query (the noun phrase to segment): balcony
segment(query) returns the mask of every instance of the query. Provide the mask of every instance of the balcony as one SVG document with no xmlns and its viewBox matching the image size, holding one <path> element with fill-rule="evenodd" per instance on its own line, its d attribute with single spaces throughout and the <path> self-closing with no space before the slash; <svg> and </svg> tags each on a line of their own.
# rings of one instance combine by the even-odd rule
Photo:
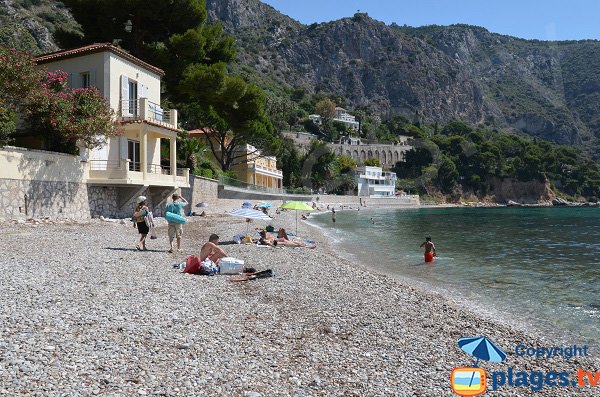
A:
<svg viewBox="0 0 600 397">
<path fill-rule="evenodd" d="M 89 160 L 89 172 L 88 183 L 128 185 L 163 186 L 189 187 L 189 169 L 176 169 L 175 176 L 171 171 L 170 167 L 156 164 L 147 164 L 145 171 L 139 162 L 133 162 L 129 160 L 114 161 L 108 160 Z"/>
<path fill-rule="evenodd" d="M 145 121 L 158 126 L 173 130 L 177 130 L 178 116 L 177 110 L 173 109 L 164 109 L 158 104 L 150 101 L 146 98 L 140 98 L 136 100 L 121 100 L 120 103 L 118 114 L 120 121 L 126 122 Z"/>
<path fill-rule="evenodd" d="M 283 178 L 283 174 L 281 170 L 266 167 L 262 166 L 252 163 L 251 163 L 249 164 L 248 165 L 249 169 L 257 173 L 259 173 L 267 176 L 271 176 L 276 178 L 281 179 Z"/>
</svg>

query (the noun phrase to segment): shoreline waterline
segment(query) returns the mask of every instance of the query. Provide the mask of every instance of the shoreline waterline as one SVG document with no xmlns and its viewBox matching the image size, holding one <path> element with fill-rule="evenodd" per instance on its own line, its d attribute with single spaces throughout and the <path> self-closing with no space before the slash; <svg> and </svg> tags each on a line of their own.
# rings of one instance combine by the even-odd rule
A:
<svg viewBox="0 0 600 397">
<path fill-rule="evenodd" d="M 410 248 L 412 255 L 401 250 L 407 247 L 397 248 L 390 243 L 389 239 L 373 234 L 377 225 L 373 226 L 365 218 L 371 218 L 375 224 L 384 221 L 398 213 L 417 214 L 425 209 L 430 216 L 445 214 L 442 210 L 453 212 L 465 210 L 461 207 L 454 208 L 444 207 L 422 207 L 416 208 L 388 208 L 382 209 L 374 208 L 367 212 L 353 210 L 339 212 L 352 216 L 358 230 L 362 227 L 362 232 L 354 232 L 344 221 L 344 215 L 340 215 L 334 225 L 327 218 L 327 213 L 320 213 L 310 222 L 335 241 L 336 250 L 343 257 L 361 263 L 364 267 L 380 274 L 385 274 L 424 291 L 434 291 L 460 304 L 471 311 L 484 314 L 489 318 L 496 319 L 541 337 L 549 337 L 566 340 L 584 340 L 589 343 L 598 343 L 598 330 L 597 326 L 600 316 L 600 311 L 589 316 L 586 334 L 578 332 L 578 325 L 562 326 L 557 327 L 555 319 L 550 315 L 546 318 L 536 315 L 536 311 L 530 312 L 520 312 L 515 307 L 510 310 L 505 305 L 490 303 L 490 299 L 479 300 L 487 290 L 498 289 L 493 293 L 498 295 L 498 291 L 510 291 L 513 287 L 510 277 L 493 276 L 497 271 L 479 280 L 458 284 L 452 272 L 449 279 L 440 279 L 443 267 L 455 262 L 463 262 L 460 257 L 444 257 L 449 252 L 442 235 L 437 234 L 439 242 L 438 249 L 442 246 L 442 253 L 433 264 L 425 264 L 417 242 Z M 468 208 L 472 212 L 486 211 L 501 217 L 506 214 L 506 208 Z M 527 214 L 527 209 L 515 208 L 519 217 Z M 390 251 L 396 255 L 391 263 L 390 255 L 384 255 L 382 251 Z M 354 240 L 358 238 L 369 242 L 361 245 Z M 581 208 L 581 211 L 596 211 L 590 208 Z M 385 227 L 391 227 L 388 221 Z M 380 240 L 388 244 L 379 244 Z M 553 208 L 551 212 L 561 209 Z M 419 222 L 411 221 L 412 225 Z M 514 286 L 523 289 L 518 284 Z M 562 314 L 563 318 L 569 314 Z"/>
</svg>

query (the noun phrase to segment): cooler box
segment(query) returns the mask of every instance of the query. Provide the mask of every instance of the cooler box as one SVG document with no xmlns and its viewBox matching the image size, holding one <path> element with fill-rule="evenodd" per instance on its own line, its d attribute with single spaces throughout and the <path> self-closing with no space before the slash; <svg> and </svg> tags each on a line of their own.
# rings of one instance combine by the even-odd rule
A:
<svg viewBox="0 0 600 397">
<path fill-rule="evenodd" d="M 224 257 L 218 263 L 221 274 L 238 274 L 243 272 L 244 268 L 244 261 L 242 260 L 230 257 Z"/>
</svg>

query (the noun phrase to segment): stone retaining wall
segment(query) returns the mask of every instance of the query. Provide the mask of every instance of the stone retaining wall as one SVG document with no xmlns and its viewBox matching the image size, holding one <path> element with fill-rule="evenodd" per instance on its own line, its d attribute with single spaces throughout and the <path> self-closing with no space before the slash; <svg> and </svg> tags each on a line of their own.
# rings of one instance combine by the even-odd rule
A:
<svg viewBox="0 0 600 397">
<path fill-rule="evenodd" d="M 90 206 L 88 200 L 87 184 L 83 183 L 50 181 L 40 181 L 0 179 L 0 220 L 34 218 L 47 217 L 78 219 L 86 219 L 90 217 Z"/>
</svg>

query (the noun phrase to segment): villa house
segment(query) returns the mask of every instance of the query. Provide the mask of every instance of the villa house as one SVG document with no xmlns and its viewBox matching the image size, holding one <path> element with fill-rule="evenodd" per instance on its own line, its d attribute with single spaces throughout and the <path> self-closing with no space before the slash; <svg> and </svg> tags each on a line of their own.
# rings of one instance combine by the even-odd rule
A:
<svg viewBox="0 0 600 397">
<path fill-rule="evenodd" d="M 283 174 L 281 170 L 277 169 L 277 162 L 276 157 L 263 155 L 260 150 L 253 146 L 248 144 L 237 146 L 234 153 L 235 159 L 231 169 L 235 174 L 238 183 L 241 182 L 240 187 L 247 187 L 274 192 L 279 192 L 283 187 Z M 210 139 L 202 129 L 189 131 L 189 136 L 198 139 L 205 140 Z M 220 158 L 215 158 L 218 163 Z M 237 181 L 229 181 L 234 184 Z M 218 151 L 216 157 L 220 155 Z"/>
<path fill-rule="evenodd" d="M 249 184 L 264 188 L 268 190 L 276 191 L 283 188 L 283 175 L 281 170 L 277 169 L 276 157 L 272 156 L 264 156 L 254 146 L 246 144 L 240 147 L 237 152 L 242 156 L 232 168 L 239 180 Z"/>
<path fill-rule="evenodd" d="M 355 116 L 349 114 L 345 109 L 336 106 L 335 111 L 335 116 L 332 120 L 340 122 L 344 124 L 349 128 L 354 131 L 358 131 L 360 127 L 360 123 L 356 121 Z"/>
<path fill-rule="evenodd" d="M 189 169 L 177 169 L 176 161 L 177 111 L 173 109 L 169 110 L 161 108 L 161 78 L 165 72 L 135 57 L 116 46 L 106 43 L 100 43 L 69 50 L 55 52 L 36 57 L 36 61 L 39 66 L 51 71 L 62 70 L 68 74 L 70 87 L 74 88 L 97 87 L 109 103 L 122 127 L 122 134 L 117 137 L 111 137 L 104 147 L 90 151 L 82 149 L 80 153 L 81 161 L 88 163 L 89 167 L 87 178 L 88 185 L 118 187 L 119 207 L 123 207 L 140 194 L 146 194 L 156 206 L 171 192 L 178 188 L 189 187 Z M 169 160 L 168 165 L 161 164 L 161 142 L 166 139 L 169 143 Z"/>
<path fill-rule="evenodd" d="M 384 172 L 381 167 L 362 166 L 355 169 L 355 176 L 358 189 L 358 196 L 375 198 L 390 197 L 394 197 L 395 193 L 395 186 L 397 178 L 396 174 L 393 172 Z"/>
</svg>

